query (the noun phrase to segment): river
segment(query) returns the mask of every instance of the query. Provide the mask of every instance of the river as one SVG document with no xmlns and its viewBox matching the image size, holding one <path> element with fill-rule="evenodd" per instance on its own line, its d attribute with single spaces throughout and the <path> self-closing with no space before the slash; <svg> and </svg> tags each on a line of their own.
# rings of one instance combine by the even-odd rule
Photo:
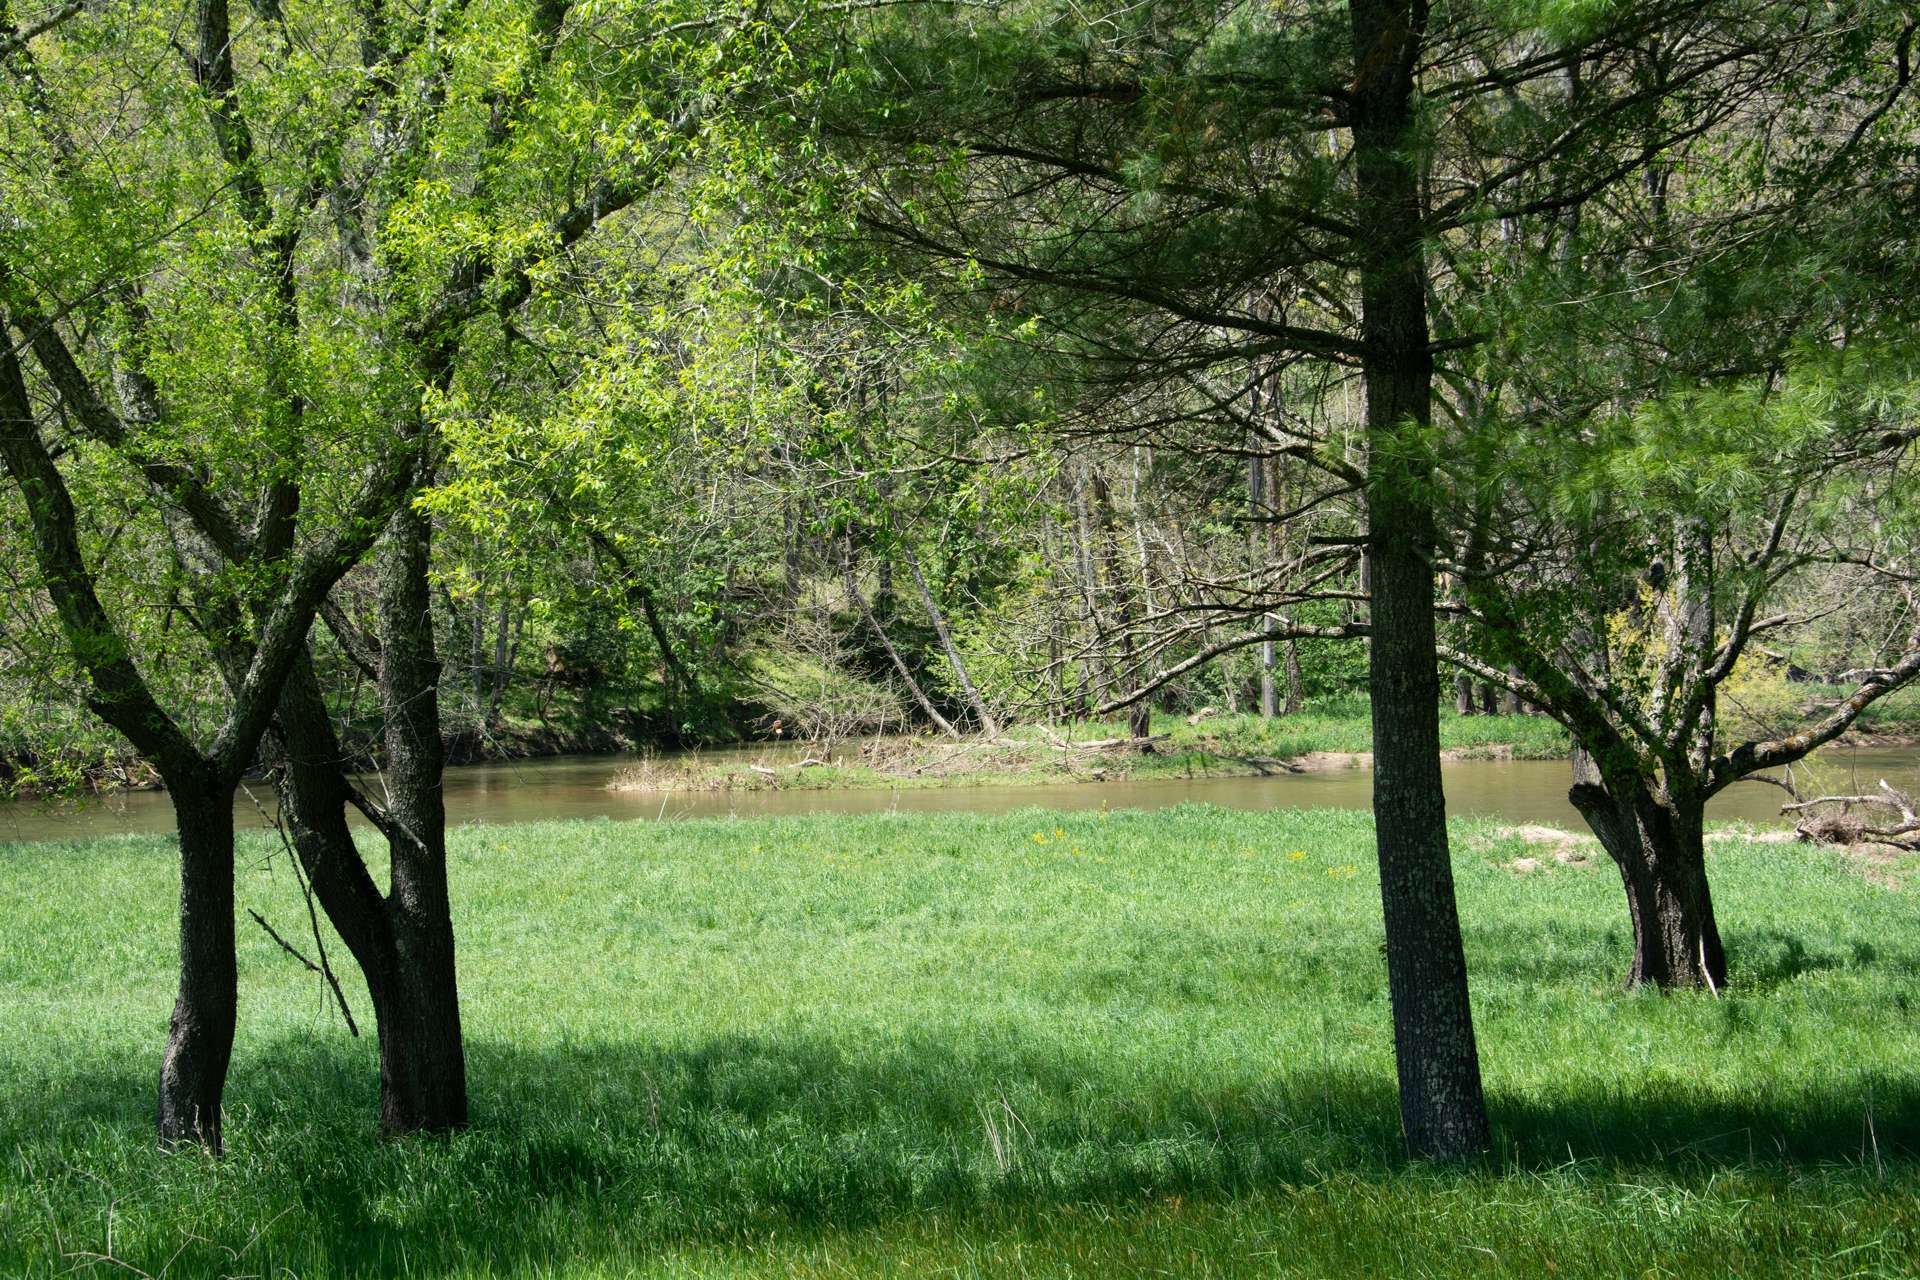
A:
<svg viewBox="0 0 1920 1280">
<path fill-rule="evenodd" d="M 1296 807 L 1368 808 L 1372 771 L 1358 768 L 1265 777 L 1208 777 L 1035 785 L 667 793 L 610 790 L 608 785 L 634 758 L 608 755 L 559 757 L 449 768 L 446 777 L 447 812 L 452 823 L 506 823 L 554 819 L 680 819 L 697 817 L 955 811 L 998 813 L 1030 805 L 1061 809 L 1158 808 L 1189 801 L 1249 809 Z M 1580 828 L 1580 818 L 1566 801 L 1568 766 L 1564 761 L 1477 761 L 1450 762 L 1442 767 L 1450 813 Z M 75 802 L 16 801 L 0 803 L 0 841 L 83 839 L 118 833 L 172 831 L 175 820 L 166 794 L 148 791 L 122 793 Z M 1914 747 L 1827 748 L 1819 773 L 1826 790 L 1871 791 L 1882 777 L 1911 792 L 1920 790 L 1920 750 Z M 1782 791 L 1762 784 L 1742 782 L 1715 799 L 1709 819 L 1778 823 Z M 242 829 L 263 827 L 272 808 L 270 789 L 256 784 L 238 800 L 237 819 Z M 792 759 L 793 746 L 701 752 L 702 761 Z"/>
</svg>

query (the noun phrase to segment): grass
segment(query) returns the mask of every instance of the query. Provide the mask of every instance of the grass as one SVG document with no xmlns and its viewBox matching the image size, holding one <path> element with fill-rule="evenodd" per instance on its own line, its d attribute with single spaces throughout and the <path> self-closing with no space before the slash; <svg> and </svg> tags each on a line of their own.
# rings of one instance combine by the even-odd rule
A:
<svg viewBox="0 0 1920 1280">
<path fill-rule="evenodd" d="M 1184 716 L 1155 715 L 1152 753 L 1128 745 L 1063 751 L 1059 745 L 1128 738 L 1126 720 L 1075 723 L 1069 730 L 1033 725 L 1013 726 L 996 739 L 973 738 L 958 742 L 933 736 L 885 738 L 818 748 L 804 765 L 785 754 L 758 761 L 650 760 L 628 771 L 618 785 L 632 790 L 695 791 L 1005 785 L 1261 775 L 1296 767 L 1344 767 L 1347 757 L 1371 751 L 1371 721 L 1364 699 L 1351 699 L 1272 719 L 1246 714 L 1211 717 L 1191 725 Z M 1556 759 L 1568 755 L 1568 735 L 1557 723 L 1539 716 L 1461 716 L 1447 709 L 1441 716 L 1441 748 L 1460 757 L 1503 755 L 1526 759 Z"/>
<path fill-rule="evenodd" d="M 349 1039 L 313 981 L 242 916 L 242 1027 L 229 1094 L 229 1157 L 163 1156 L 150 1146 L 152 1075 L 171 997 L 173 861 L 165 840 L 133 838 L 0 849 L 0 1155 L 0 1275 L 134 1275 L 102 1253 L 154 1277 L 1071 1275 L 1910 1276 L 1920 1255 L 1920 927 L 1909 896 L 1863 879 L 1836 853 L 1719 843 L 1710 855 L 1738 985 L 1721 1000 L 1621 994 L 1625 912 L 1610 868 L 1554 865 L 1516 874 L 1523 847 L 1486 826 L 1457 826 L 1455 858 L 1498 1156 L 1465 1173 L 1408 1165 L 1399 1153 L 1378 898 L 1364 814 L 1181 807 L 1156 813 L 557 824 L 461 829 L 453 856 L 476 1128 L 451 1140 L 377 1141 L 373 1046 Z M 244 846 L 239 898 L 292 936 L 302 908 L 286 866 L 258 836 Z"/>
</svg>

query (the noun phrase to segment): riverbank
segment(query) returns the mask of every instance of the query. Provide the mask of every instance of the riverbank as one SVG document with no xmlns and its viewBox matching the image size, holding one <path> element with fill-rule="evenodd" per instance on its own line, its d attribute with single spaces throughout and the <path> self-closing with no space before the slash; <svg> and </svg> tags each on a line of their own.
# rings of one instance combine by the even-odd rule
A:
<svg viewBox="0 0 1920 1280">
<path fill-rule="evenodd" d="M 1248 715 L 1190 717 L 1157 712 L 1148 743 L 1129 742 L 1125 721 L 1013 726 L 994 740 L 901 735 L 853 739 L 830 745 L 775 740 L 724 742 L 709 748 L 672 746 L 661 716 L 631 711 L 535 719 L 509 716 L 484 734 L 469 727 L 448 737 L 448 762 L 457 767 L 488 767 L 592 755 L 635 754 L 635 764 L 612 785 L 623 790 L 685 795 L 811 790 L 898 790 L 954 786 L 1077 785 L 1081 783 L 1249 778 L 1370 766 L 1371 722 L 1365 699 L 1351 696 L 1271 719 Z M 19 753 L 0 761 L 0 794 L 17 798 L 109 796 L 160 789 L 157 774 L 109 734 L 94 728 L 88 750 L 37 758 Z M 1440 729 L 1444 760 L 1557 760 L 1566 758 L 1570 743 L 1564 728 L 1541 716 L 1460 716 L 1449 708 L 1441 710 Z M 1920 691 L 1910 691 L 1871 706 L 1858 727 L 1831 745 L 1840 750 L 1920 748 Z M 372 741 L 365 727 L 350 738 L 363 768 L 373 770 Z"/>
<path fill-rule="evenodd" d="M 375 1137 L 375 1046 L 347 1034 L 311 976 L 243 916 L 241 1029 L 229 1094 L 229 1156 L 214 1163 L 152 1149 L 151 1084 L 174 979 L 174 848 L 161 837 L 10 848 L 0 860 L 0 999 L 11 1021 L 0 1063 L 0 1274 L 31 1278 L 138 1270 L 179 1280 L 228 1275 L 541 1277 L 918 1275 L 1527 1276 L 1907 1275 L 1920 1249 L 1920 1063 L 1920 930 L 1909 898 L 1856 876 L 1839 855 L 1801 847 L 1717 841 L 1709 854 L 1735 978 L 1724 999 L 1622 995 L 1626 921 L 1616 873 L 1605 862 L 1514 869 L 1528 846 L 1487 823 L 1454 824 L 1455 868 L 1498 1155 L 1467 1174 L 1407 1165 L 1398 1138 L 1371 825 L 1362 813 L 1183 808 L 1158 812 L 545 824 L 457 829 L 451 861 L 476 1126 L 450 1141 L 382 1142 Z M 295 939 L 306 910 L 268 835 L 248 834 L 241 849 L 239 900 Z M 346 997 L 364 1022 L 366 993 L 348 965 Z"/>
<path fill-rule="evenodd" d="M 1371 721 L 1351 707 L 1334 707 L 1270 718 L 1248 715 L 1195 718 L 1156 714 L 1147 738 L 1131 738 L 1125 721 L 1014 726 L 991 738 L 885 737 L 814 747 L 783 743 L 756 759 L 750 751 L 708 762 L 696 752 L 641 759 L 613 781 L 616 789 L 661 793 L 964 786 L 1005 786 L 1264 776 L 1371 767 Z M 1561 725 L 1538 716 L 1461 716 L 1449 711 L 1440 718 L 1443 758 L 1452 761 L 1480 759 L 1548 760 L 1566 758 L 1570 741 Z"/>
<path fill-rule="evenodd" d="M 1067 810 L 1158 809 L 1197 802 L 1247 810 L 1302 808 L 1371 809 L 1372 773 L 1358 756 L 1339 757 L 1343 767 L 1232 776 L 1180 774 L 1090 782 L 1087 772 L 1048 783 L 1029 778 L 1000 786 L 981 781 L 840 787 L 767 787 L 665 791 L 619 790 L 613 785 L 637 765 L 666 763 L 627 755 L 556 757 L 448 768 L 442 782 L 449 823 L 498 825 L 561 819 L 663 819 L 953 812 L 992 814 L 1037 805 Z M 1565 759 L 1515 760 L 1494 747 L 1487 758 L 1444 762 L 1441 770 L 1450 814 L 1585 829 L 1583 820 L 1567 801 L 1568 767 Z M 103 796 L 0 802 L 0 842 L 83 839 L 134 833 L 167 834 L 176 826 L 170 798 L 162 792 L 128 791 Z M 1856 793 L 1884 777 L 1910 794 L 1920 794 L 1920 750 L 1834 747 L 1824 751 L 1816 780 L 1803 778 L 1803 785 L 1824 792 Z M 1709 803 L 1708 820 L 1781 827 L 1783 794 L 1766 786 L 1729 787 Z M 747 764 L 789 768 L 819 748 L 801 744 L 702 751 L 688 757 L 706 768 Z M 249 784 L 236 799 L 235 822 L 240 830 L 270 827 L 274 805 L 272 789 Z M 380 780 L 364 780 L 377 794 Z"/>
</svg>

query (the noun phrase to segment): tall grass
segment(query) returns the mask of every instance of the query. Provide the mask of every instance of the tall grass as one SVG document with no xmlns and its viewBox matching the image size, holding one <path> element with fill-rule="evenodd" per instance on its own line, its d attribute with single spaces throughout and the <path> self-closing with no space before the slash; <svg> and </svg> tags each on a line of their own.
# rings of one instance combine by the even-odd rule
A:
<svg viewBox="0 0 1920 1280">
<path fill-rule="evenodd" d="M 150 1143 L 152 1076 L 171 996 L 173 860 L 164 840 L 0 848 L 0 1274 L 202 1276 L 1059 1275 L 1910 1275 L 1920 1254 L 1920 928 L 1909 897 L 1856 876 L 1836 855 L 1778 846 L 1716 845 L 1711 858 L 1738 984 L 1722 1000 L 1620 994 L 1625 914 L 1611 870 L 1556 864 L 1516 873 L 1521 847 L 1484 826 L 1456 827 L 1456 860 L 1498 1156 L 1466 1173 L 1409 1166 L 1401 1156 L 1370 828 L 1364 814 L 1180 808 L 1152 814 L 887 817 L 464 828 L 453 853 L 476 1128 L 451 1140 L 378 1141 L 373 1046 L 348 1038 L 317 983 L 242 916 L 242 1029 L 230 1090 L 229 1157 L 163 1156 Z M 245 844 L 240 898 L 294 938 L 305 912 L 287 867 L 262 837 Z"/>
</svg>

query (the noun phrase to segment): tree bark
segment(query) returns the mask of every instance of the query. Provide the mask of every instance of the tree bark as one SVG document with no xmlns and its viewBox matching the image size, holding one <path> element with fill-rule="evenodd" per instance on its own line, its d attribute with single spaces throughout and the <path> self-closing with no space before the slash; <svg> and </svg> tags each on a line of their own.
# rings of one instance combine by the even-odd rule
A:
<svg viewBox="0 0 1920 1280">
<path fill-rule="evenodd" d="M 208 779 L 203 786 L 173 793 L 181 855 L 179 938 L 180 962 L 179 985 L 162 1060 L 158 1090 L 157 1127 L 160 1142 L 168 1148 L 196 1144 L 218 1155 L 222 1148 L 222 1101 L 237 1020 L 237 971 L 235 958 L 233 785 Z"/>
<path fill-rule="evenodd" d="M 381 1130 L 388 1135 L 455 1128 L 464 1122 L 463 1083 L 458 1090 L 436 1089 L 429 1082 L 458 1073 L 462 1081 L 457 1003 L 447 1013 L 433 1010 L 435 1001 L 457 1002 L 451 979 L 451 923 L 446 925 L 446 963 L 416 970 L 405 961 L 397 928 L 399 899 L 382 895 L 360 857 L 345 818 L 352 799 L 340 746 L 310 664 L 301 664 L 283 695 L 278 723 L 287 754 L 280 779 L 281 812 L 291 840 L 323 910 L 363 972 L 372 1002 L 379 1042 Z M 375 810 L 387 832 L 396 868 L 411 855 L 402 846 L 411 843 L 384 811 Z"/>
<path fill-rule="evenodd" d="M 1433 364 L 1429 346 L 1416 127 L 1411 100 L 1424 6 L 1386 0 L 1351 0 L 1350 9 L 1355 77 L 1351 110 L 1363 240 L 1360 272 L 1369 465 L 1367 561 L 1371 578 L 1371 694 L 1375 766 L 1374 805 L 1403 1131 L 1415 1156 L 1459 1161 L 1491 1148 L 1449 854 L 1440 766 L 1432 552 L 1436 539 L 1427 471 L 1406 444 L 1430 423 Z"/>
<path fill-rule="evenodd" d="M 1727 961 L 1714 913 L 1704 859 L 1703 802 L 1663 797 L 1655 786 L 1639 780 L 1596 781 L 1576 756 L 1576 779 L 1568 796 L 1620 870 L 1633 932 L 1631 961 L 1623 985 L 1629 989 L 1649 984 L 1664 990 L 1697 988 L 1705 984 L 1717 992 L 1727 984 Z"/>
<path fill-rule="evenodd" d="M 446 871 L 445 817 L 442 784 L 445 761 L 436 691 L 440 672 L 428 584 L 432 529 L 426 515 L 405 505 L 394 515 L 377 553 L 378 605 L 382 636 L 380 682 L 384 710 L 391 880 L 387 906 L 397 968 L 381 1022 L 382 1093 L 380 1126 L 385 1134 L 464 1128 L 469 1116 L 456 972 L 456 950 Z"/>
</svg>

